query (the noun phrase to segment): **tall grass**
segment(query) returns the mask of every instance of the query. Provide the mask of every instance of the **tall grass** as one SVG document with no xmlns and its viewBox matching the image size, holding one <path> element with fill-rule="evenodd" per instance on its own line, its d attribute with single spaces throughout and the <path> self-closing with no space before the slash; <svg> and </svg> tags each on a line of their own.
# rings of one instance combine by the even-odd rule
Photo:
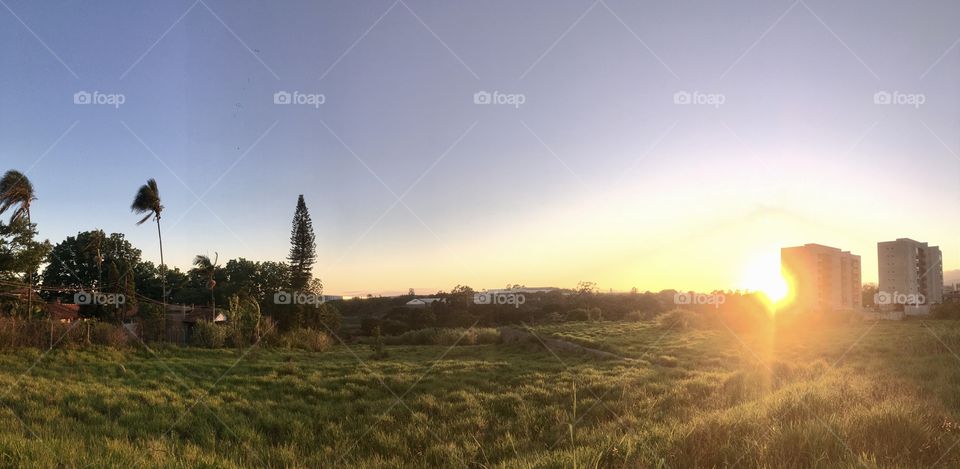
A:
<svg viewBox="0 0 960 469">
<path fill-rule="evenodd" d="M 497 343 L 500 338 L 500 332 L 493 328 L 429 328 L 417 330 L 408 331 L 400 335 L 383 337 L 387 345 L 441 345 L 445 346 L 490 344 Z"/>
<path fill-rule="evenodd" d="M 615 346 L 629 361 L 604 361 L 577 354 L 511 344 L 477 347 L 387 345 L 389 356 L 371 361 L 367 345 L 335 346 L 323 355 L 295 349 L 259 349 L 244 356 L 235 350 L 166 347 L 143 349 L 16 350 L 0 353 L 0 388 L 6 389 L 7 425 L 0 427 L 0 466 L 324 467 L 614 467 L 960 467 L 960 380 L 960 360 L 947 350 L 960 342 L 960 328 L 953 322 L 857 324 L 826 329 L 733 335 L 726 329 L 674 329 L 649 321 L 637 323 L 586 322 L 533 328 L 537 334 L 574 337 Z M 425 332 L 415 340 L 451 341 Z"/>
</svg>

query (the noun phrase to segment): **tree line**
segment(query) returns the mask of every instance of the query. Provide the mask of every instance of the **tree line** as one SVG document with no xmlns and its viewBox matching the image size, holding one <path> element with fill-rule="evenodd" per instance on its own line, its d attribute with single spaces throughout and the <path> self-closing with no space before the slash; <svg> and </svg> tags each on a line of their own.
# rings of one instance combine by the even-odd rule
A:
<svg viewBox="0 0 960 469">
<path fill-rule="evenodd" d="M 31 219 L 31 206 L 37 199 L 33 185 L 26 175 L 11 169 L 0 178 L 0 216 L 9 215 L 8 219 L 0 219 L 0 314 L 28 318 L 40 318 L 47 313 L 44 304 L 50 302 L 72 303 L 77 292 L 122 294 L 125 299 L 122 305 L 83 304 L 80 315 L 120 323 L 128 312 L 150 304 L 165 312 L 168 304 L 206 306 L 217 312 L 217 304 L 227 311 L 239 302 L 253 302 L 277 320 L 282 329 L 329 325 L 316 323 L 319 316 L 333 325 L 336 312 L 330 305 L 273 305 L 274 294 L 280 290 L 322 294 L 322 282 L 311 274 L 316 258 L 316 246 L 312 223 L 303 195 L 298 196 L 290 238 L 291 248 L 286 262 L 248 260 L 242 257 L 220 264 L 218 256 L 196 255 L 190 269 L 169 268 L 165 265 L 161 221 L 164 209 L 157 180 L 151 179 L 136 190 L 130 211 L 140 217 L 134 224 L 138 226 L 152 220 L 156 222 L 160 260 L 160 265 L 142 259 L 143 252 L 131 244 L 122 233 L 107 233 L 99 229 L 82 231 L 55 244 L 38 239 L 37 225 Z"/>
</svg>

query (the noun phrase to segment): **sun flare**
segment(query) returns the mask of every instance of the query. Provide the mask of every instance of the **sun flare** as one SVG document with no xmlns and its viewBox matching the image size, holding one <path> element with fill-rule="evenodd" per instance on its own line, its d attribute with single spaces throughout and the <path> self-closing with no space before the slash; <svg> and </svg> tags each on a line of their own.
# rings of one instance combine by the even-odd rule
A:
<svg viewBox="0 0 960 469">
<path fill-rule="evenodd" d="M 779 303 L 787 299 L 789 292 L 789 285 L 781 273 L 780 259 L 779 252 L 773 252 L 755 258 L 745 265 L 740 285 L 741 289 L 760 292 L 772 303 Z"/>
</svg>

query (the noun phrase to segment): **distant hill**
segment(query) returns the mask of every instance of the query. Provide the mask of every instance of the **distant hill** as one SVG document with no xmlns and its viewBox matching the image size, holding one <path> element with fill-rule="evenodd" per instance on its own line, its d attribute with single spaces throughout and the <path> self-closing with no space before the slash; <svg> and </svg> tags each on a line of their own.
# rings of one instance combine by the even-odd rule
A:
<svg viewBox="0 0 960 469">
<path fill-rule="evenodd" d="M 955 269 L 953 270 L 944 271 L 943 277 L 944 279 L 944 284 L 948 285 L 952 285 L 960 282 L 960 269 Z"/>
</svg>

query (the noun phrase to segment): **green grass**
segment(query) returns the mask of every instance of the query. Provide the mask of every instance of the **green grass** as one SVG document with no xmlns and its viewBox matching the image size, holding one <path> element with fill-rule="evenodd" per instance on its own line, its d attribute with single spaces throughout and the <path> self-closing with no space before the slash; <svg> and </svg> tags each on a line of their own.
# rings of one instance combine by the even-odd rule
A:
<svg viewBox="0 0 960 469">
<path fill-rule="evenodd" d="M 369 346 L 336 347 L 328 353 L 257 349 L 243 357 L 235 351 L 167 348 L 154 351 L 76 350 L 23 350 L 0 354 L 0 466 L 332 467 L 743 467 L 957 467 L 960 459 L 960 371 L 960 328 L 955 322 L 856 324 L 816 330 L 733 335 L 728 329 L 674 331 L 655 323 L 576 323 L 533 328 L 538 335 L 564 338 L 620 354 L 626 361 L 603 360 L 520 345 L 434 346 L 388 346 L 389 359 L 371 361 Z"/>
</svg>

